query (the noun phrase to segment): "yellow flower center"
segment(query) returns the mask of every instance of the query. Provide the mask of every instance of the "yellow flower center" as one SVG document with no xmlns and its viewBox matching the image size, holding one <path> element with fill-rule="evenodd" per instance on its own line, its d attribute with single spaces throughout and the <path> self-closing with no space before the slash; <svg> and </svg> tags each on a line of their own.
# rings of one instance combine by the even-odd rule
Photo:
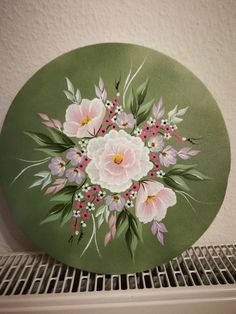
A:
<svg viewBox="0 0 236 314">
<path fill-rule="evenodd" d="M 83 126 L 87 124 L 88 124 L 88 123 L 91 119 L 92 118 L 88 115 L 87 115 L 81 120 L 80 124 Z"/>
<path fill-rule="evenodd" d="M 124 120 L 122 123 L 122 126 L 127 126 L 128 124 L 128 120 Z"/>
<path fill-rule="evenodd" d="M 122 163 L 124 159 L 124 155 L 120 154 L 115 154 L 113 157 L 113 159 L 114 163 L 118 164 L 118 165 Z"/>
<path fill-rule="evenodd" d="M 156 195 L 148 195 L 147 199 L 145 200 L 145 204 L 149 204 L 150 201 L 152 201 L 156 200 Z"/>
<path fill-rule="evenodd" d="M 115 195 L 114 197 L 113 195 L 113 200 L 117 203 L 118 203 L 120 199 L 119 196 Z"/>
</svg>

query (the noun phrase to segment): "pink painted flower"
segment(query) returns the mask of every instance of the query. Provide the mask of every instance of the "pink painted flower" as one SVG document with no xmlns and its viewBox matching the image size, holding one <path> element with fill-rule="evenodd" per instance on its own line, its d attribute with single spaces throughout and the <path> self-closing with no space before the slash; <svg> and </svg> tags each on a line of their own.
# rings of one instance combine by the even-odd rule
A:
<svg viewBox="0 0 236 314">
<path fill-rule="evenodd" d="M 52 175 L 63 176 L 65 169 L 65 163 L 62 159 L 61 157 L 54 157 L 53 159 L 52 157 L 50 164 L 48 166 L 51 171 L 51 173 Z"/>
<path fill-rule="evenodd" d="M 86 207 L 85 203 L 78 201 L 77 200 L 75 207 L 77 208 L 75 209 L 81 210 L 85 208 L 86 208 Z"/>
<path fill-rule="evenodd" d="M 85 211 L 82 213 L 82 219 L 85 221 L 89 220 L 90 216 L 89 212 Z"/>
<path fill-rule="evenodd" d="M 152 179 L 156 178 L 156 172 L 152 171 L 150 172 L 149 172 L 148 176 L 151 180 Z"/>
<path fill-rule="evenodd" d="M 166 215 L 168 208 L 174 206 L 176 203 L 176 196 L 173 190 L 169 188 L 165 188 L 162 183 L 156 182 L 147 181 L 141 185 L 137 195 L 135 211 L 136 215 L 140 222 L 147 223 L 153 220 L 161 221 Z"/>
<path fill-rule="evenodd" d="M 106 129 L 105 128 L 101 128 L 99 131 L 99 135 L 102 136 L 106 134 Z"/>
<path fill-rule="evenodd" d="M 131 192 L 130 191 L 126 191 L 124 194 L 125 199 L 126 198 L 129 198 L 131 194 Z"/>
<path fill-rule="evenodd" d="M 65 116 L 66 121 L 63 126 L 64 126 L 64 133 L 69 136 L 81 138 L 94 136 L 99 129 L 105 116 L 106 111 L 103 103 L 100 99 L 96 98 L 92 100 L 83 99 L 80 105 L 73 104 L 68 107 L 66 111 L 66 118 Z"/>
<path fill-rule="evenodd" d="M 133 128 L 135 124 L 135 120 L 133 114 L 128 114 L 124 112 L 122 112 L 117 116 L 116 123 L 120 128 Z"/>
<path fill-rule="evenodd" d="M 113 105 L 118 105 L 120 101 L 119 97 L 116 97 L 116 98 L 112 100 Z"/>
<path fill-rule="evenodd" d="M 92 188 L 92 192 L 94 193 L 98 193 L 100 190 L 99 186 L 98 185 L 94 185 Z"/>
<path fill-rule="evenodd" d="M 154 126 L 150 132 L 151 136 L 156 136 L 158 132 L 158 131 Z"/>
<path fill-rule="evenodd" d="M 99 204 L 101 202 L 101 198 L 97 196 L 94 201 L 95 203 Z"/>
<path fill-rule="evenodd" d="M 148 172 L 152 169 L 152 164 L 149 160 L 149 153 L 148 148 L 145 147 L 141 139 L 130 135 L 122 130 L 119 131 L 119 132 L 112 130 L 103 137 L 91 139 L 87 147 L 87 155 L 91 160 L 86 169 L 86 171 L 93 185 L 94 183 L 115 193 L 118 192 L 122 192 L 126 190 L 132 185 L 132 180 L 137 181 L 146 176 Z"/>
<path fill-rule="evenodd" d="M 140 185 L 138 184 L 140 183 L 134 183 L 131 188 L 132 190 L 137 191 L 138 191 Z"/>
<path fill-rule="evenodd" d="M 167 233 L 168 232 L 166 227 L 164 223 L 156 222 L 158 221 L 153 221 L 152 228 L 151 226 L 151 230 L 154 236 L 155 234 L 159 242 L 163 245 L 164 245 L 164 233 Z"/>
<path fill-rule="evenodd" d="M 158 159 L 158 155 L 155 153 L 151 153 L 150 156 L 151 160 L 156 161 Z"/>
<path fill-rule="evenodd" d="M 168 145 L 164 149 L 160 154 L 159 158 L 161 165 L 165 166 L 166 167 L 176 164 L 176 160 L 177 152 L 175 149 Z"/>
<path fill-rule="evenodd" d="M 163 137 L 159 135 L 160 136 L 156 135 L 158 136 L 152 136 L 148 141 L 148 146 L 152 152 L 158 152 L 162 150 L 164 146 Z"/>
<path fill-rule="evenodd" d="M 154 170 L 160 170 L 160 163 L 155 163 L 153 167 Z"/>
<path fill-rule="evenodd" d="M 112 124 L 112 122 L 109 117 L 106 117 L 103 123 L 104 123 L 105 126 L 108 126 Z"/>
<path fill-rule="evenodd" d="M 140 136 L 143 141 L 145 141 L 146 140 L 148 136 L 148 132 L 146 131 L 142 131 Z"/>
<path fill-rule="evenodd" d="M 70 148 L 67 153 L 66 156 L 67 159 L 70 160 L 72 165 L 76 166 L 83 161 L 84 155 L 83 157 L 82 153 L 78 147 L 73 147 L 75 148 Z"/>
<path fill-rule="evenodd" d="M 66 171 L 66 177 L 68 178 L 69 182 L 74 182 L 78 184 L 78 185 L 81 184 L 85 176 L 84 172 L 80 171 L 77 167 L 75 168 L 71 168 Z"/>
<path fill-rule="evenodd" d="M 86 197 L 87 200 L 91 200 L 93 197 L 92 193 L 88 192 L 87 192 L 85 197 Z"/>
</svg>

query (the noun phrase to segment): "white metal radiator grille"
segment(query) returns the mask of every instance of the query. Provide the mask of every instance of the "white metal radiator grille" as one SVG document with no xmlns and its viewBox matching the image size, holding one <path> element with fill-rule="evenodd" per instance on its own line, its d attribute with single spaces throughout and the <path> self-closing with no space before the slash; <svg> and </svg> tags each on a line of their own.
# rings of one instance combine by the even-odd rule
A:
<svg viewBox="0 0 236 314">
<path fill-rule="evenodd" d="M 139 273 L 123 275 L 105 275 L 90 273 L 64 265 L 58 262 L 46 255 L 41 253 L 20 253 L 9 255 L 4 255 L 0 257 L 0 295 L 18 295 L 47 294 L 74 293 L 121 290 L 128 290 L 156 288 L 162 289 L 168 287 L 206 286 L 215 285 L 236 284 L 236 258 L 235 253 L 236 249 L 236 245 L 222 245 L 220 246 L 199 246 L 191 248 L 177 258 L 164 265 Z"/>
</svg>

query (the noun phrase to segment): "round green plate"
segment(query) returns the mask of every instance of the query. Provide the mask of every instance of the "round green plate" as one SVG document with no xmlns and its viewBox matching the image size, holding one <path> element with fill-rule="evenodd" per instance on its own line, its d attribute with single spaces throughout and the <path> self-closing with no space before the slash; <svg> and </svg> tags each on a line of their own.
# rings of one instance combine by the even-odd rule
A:
<svg viewBox="0 0 236 314">
<path fill-rule="evenodd" d="M 0 168 L 2 189 L 13 216 L 29 238 L 40 248 L 61 262 L 89 271 L 114 274 L 139 272 L 163 263 L 178 255 L 193 244 L 207 229 L 216 215 L 224 198 L 230 166 L 230 151 L 228 137 L 224 121 L 215 101 L 207 89 L 191 72 L 174 60 L 154 50 L 130 44 L 108 43 L 80 48 L 60 56 L 39 70 L 24 86 L 16 96 L 6 117 L 1 136 Z"/>
</svg>

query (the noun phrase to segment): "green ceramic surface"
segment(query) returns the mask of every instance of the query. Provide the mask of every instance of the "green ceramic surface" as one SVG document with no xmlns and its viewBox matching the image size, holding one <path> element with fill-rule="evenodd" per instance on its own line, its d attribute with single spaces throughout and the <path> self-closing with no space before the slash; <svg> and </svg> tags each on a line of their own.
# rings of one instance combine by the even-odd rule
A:
<svg viewBox="0 0 236 314">
<path fill-rule="evenodd" d="M 215 100 L 200 80 L 183 66 L 176 61 L 154 50 L 136 45 L 115 43 L 106 43 L 80 48 L 60 56 L 43 67 L 24 85 L 15 98 L 7 114 L 2 130 L 0 142 L 1 147 L 0 162 L 1 184 L 3 193 L 17 223 L 36 246 L 63 263 L 85 270 L 101 273 L 130 273 L 142 271 L 163 263 L 178 255 L 195 243 L 210 225 L 220 208 L 225 194 L 230 166 L 230 152 L 229 141 L 224 121 Z M 151 230 L 153 221 L 143 223 L 136 214 L 137 198 L 127 197 L 125 207 L 112 211 L 107 204 L 107 196 L 113 197 L 116 192 L 110 191 L 108 186 L 104 187 L 97 184 L 106 194 L 97 205 L 93 196 L 92 203 L 96 204 L 94 210 L 85 209 L 89 214 L 89 219 L 81 223 L 82 217 L 73 218 L 78 193 L 87 194 L 81 189 L 74 192 L 73 187 L 80 188 L 77 183 L 67 181 L 66 185 L 72 186 L 72 193 L 45 194 L 46 190 L 58 179 L 66 179 L 66 170 L 74 167 L 66 156 L 73 146 L 68 139 L 72 140 L 75 146 L 81 149 L 80 138 L 69 136 L 64 138 L 68 146 L 52 156 L 55 151 L 55 143 L 65 144 L 59 130 L 59 140 L 51 133 L 53 129 L 40 122 L 45 122 L 47 118 L 37 114 L 42 113 L 64 123 L 66 110 L 75 100 L 69 100 L 63 92 L 72 90 L 71 84 L 67 85 L 65 77 L 80 91 L 82 98 L 91 100 L 99 97 L 99 91 L 106 90 L 108 96 L 103 99 L 106 104 L 105 98 L 119 102 L 112 107 L 121 106 L 128 115 L 133 110 L 135 119 L 143 110 L 145 119 L 138 127 L 143 130 L 150 116 L 155 117 L 151 107 L 156 108 L 156 114 L 162 96 L 165 113 L 162 118 L 159 110 L 156 120 L 162 123 L 164 118 L 168 120 L 168 113 L 178 105 L 175 113 L 178 119 L 176 125 L 181 143 L 177 141 L 174 132 L 170 134 L 171 139 L 163 138 L 166 131 L 161 125 L 157 136 L 162 136 L 163 146 L 155 153 L 159 162 L 164 149 L 168 145 L 175 149 L 174 154 L 176 165 L 160 166 L 166 177 L 157 177 L 161 174 L 155 170 L 152 179 L 149 171 L 136 183 L 146 186 L 147 182 L 159 182 L 176 196 L 176 203 L 169 206 L 163 218 L 156 221 L 159 227 L 154 236 Z M 66 163 L 66 169 L 62 176 L 50 175 L 49 163 L 56 156 L 60 156 Z M 106 222 L 106 217 L 98 229 L 99 218 L 98 211 L 105 206 L 109 216 Z M 58 214 L 47 215 L 56 204 L 69 204 L 65 211 L 58 207 Z M 139 68 L 138 73 L 129 84 L 127 91 L 125 108 L 123 101 L 124 87 Z M 36 133 L 47 135 L 54 143 L 49 145 L 46 139 L 39 138 L 37 143 Z M 35 181 L 45 179 L 46 173 L 49 181 L 37 186 L 29 188 Z M 193 156 L 186 154 L 181 158 L 178 152 L 186 146 Z M 140 110 L 138 114 L 132 107 L 132 103 L 140 101 Z M 43 160 L 49 158 L 46 162 L 38 165 L 29 161 Z M 158 196 L 146 200 L 145 206 L 149 206 Z M 134 137 L 133 128 L 122 128 Z M 187 106 L 188 110 L 182 115 L 176 113 Z M 88 184 L 92 185 L 85 169 L 83 171 Z M 132 191 L 128 188 L 118 193 L 123 199 L 125 191 Z M 32 166 L 27 169 L 13 182 L 19 173 L 27 166 Z M 114 155 L 112 160 L 118 165 L 121 161 Z M 142 145 L 148 147 L 149 136 Z M 172 175 L 167 173 L 172 169 L 178 169 Z M 132 201 L 134 206 L 128 207 L 127 200 Z M 81 106 L 80 100 L 77 93 L 77 106 Z M 98 87 L 96 96 L 94 88 L 95 83 Z M 73 222 L 77 222 L 77 227 L 72 229 Z M 53 217 L 51 222 L 47 222 L 48 217 Z M 107 235 L 113 227 L 113 234 Z M 174 123 L 166 122 L 174 128 Z M 194 165 L 188 168 L 181 165 Z M 35 149 L 45 147 L 44 151 Z M 104 136 L 100 132 L 96 137 Z M 63 225 L 62 211 L 65 219 Z M 108 243 L 104 246 L 105 237 Z M 128 76 L 132 64 L 131 75 Z M 105 133 L 110 132 L 110 126 Z"/>
</svg>

